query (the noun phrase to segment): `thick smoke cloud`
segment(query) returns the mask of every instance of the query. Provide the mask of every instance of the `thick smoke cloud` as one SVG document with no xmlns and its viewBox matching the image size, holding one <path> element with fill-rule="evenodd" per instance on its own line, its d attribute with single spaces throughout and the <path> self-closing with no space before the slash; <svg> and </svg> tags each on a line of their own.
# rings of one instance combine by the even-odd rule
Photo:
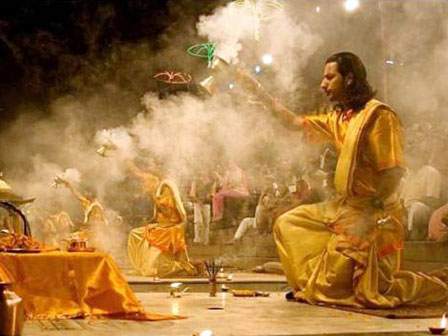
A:
<svg viewBox="0 0 448 336">
<path fill-rule="evenodd" d="M 378 89 L 380 98 L 386 95 L 382 80 L 387 70 L 388 88 L 388 102 L 395 107 L 407 126 L 419 121 L 421 113 L 432 118 L 445 120 L 443 109 L 446 103 L 442 70 L 448 67 L 448 24 L 446 3 L 396 2 L 382 7 L 383 14 L 375 2 L 364 2 L 358 12 L 347 13 L 340 2 L 319 2 L 285 1 L 280 11 L 259 25 L 251 12 L 230 4 L 221 6 L 208 15 L 185 17 L 159 37 L 160 49 L 144 41 L 112 45 L 107 55 L 92 59 L 71 76 L 70 86 L 78 91 L 54 97 L 47 115 L 33 110 L 24 112 L 17 121 L 1 134 L 0 150 L 8 155 L 5 160 L 6 178 L 18 193 L 37 197 L 34 206 L 49 214 L 65 209 L 77 220 L 82 220 L 81 209 L 67 189 L 51 187 L 54 177 L 65 172 L 77 172 L 72 180 L 80 189 L 95 195 L 111 213 L 114 233 L 108 233 L 108 239 L 123 242 L 129 229 L 142 223 L 121 223 L 122 208 L 132 208 L 142 191 L 122 163 L 126 159 L 134 159 L 144 170 L 149 167 L 151 158 L 157 160 L 159 174 L 174 176 L 181 185 L 202 169 L 212 170 L 219 164 L 235 161 L 250 172 L 266 162 L 275 170 L 287 159 L 299 169 L 317 156 L 310 147 L 304 146 L 300 134 L 289 132 L 260 105 L 251 103 L 252 99 L 236 82 L 233 90 L 223 90 L 212 98 L 185 92 L 160 101 L 156 92 L 158 83 L 151 77 L 157 72 L 168 69 L 190 72 L 197 81 L 210 72 L 203 60 L 186 55 L 186 46 L 206 41 L 217 43 L 216 53 L 236 65 L 252 70 L 257 64 L 262 68 L 258 78 L 270 91 L 298 113 L 314 108 L 324 100 L 317 92 L 323 63 L 326 57 L 335 51 L 349 50 L 359 54 L 366 63 L 373 86 Z M 100 147 L 111 143 L 118 148 L 108 150 L 105 158 L 95 152 Z M 272 65 L 264 65 L 260 58 L 265 54 L 273 55 Z M 396 64 L 384 68 L 385 58 L 392 58 Z M 43 218 L 33 213 L 36 228 Z M 181 15 L 179 8 L 172 4 L 171 10 Z M 264 181 L 255 180 L 251 182 L 255 188 Z M 384 26 L 382 31 L 379 22 L 382 13 Z M 258 28 L 259 40 L 254 39 Z"/>
</svg>

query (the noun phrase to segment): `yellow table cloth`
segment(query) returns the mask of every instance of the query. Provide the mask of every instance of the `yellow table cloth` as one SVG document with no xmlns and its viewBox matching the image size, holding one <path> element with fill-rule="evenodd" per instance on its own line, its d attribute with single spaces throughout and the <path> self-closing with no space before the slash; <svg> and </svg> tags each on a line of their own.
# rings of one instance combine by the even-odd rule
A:
<svg viewBox="0 0 448 336">
<path fill-rule="evenodd" d="M 17 254 L 11 253 L 0 253 L 0 280 L 15 282 L 14 290 L 23 300 L 26 314 L 28 319 L 69 318 L 95 316 L 143 320 L 152 320 L 175 319 L 180 317 L 146 313 L 113 260 L 108 254 L 99 252 L 85 253 L 49 252 L 45 253 Z"/>
</svg>

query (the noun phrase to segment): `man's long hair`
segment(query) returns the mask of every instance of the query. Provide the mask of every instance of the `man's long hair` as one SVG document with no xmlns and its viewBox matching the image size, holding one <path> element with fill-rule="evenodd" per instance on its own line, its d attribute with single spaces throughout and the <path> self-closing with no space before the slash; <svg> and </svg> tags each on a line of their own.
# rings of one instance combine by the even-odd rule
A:
<svg viewBox="0 0 448 336">
<path fill-rule="evenodd" d="M 348 96 L 348 99 L 345 107 L 357 110 L 362 109 L 368 101 L 374 97 L 376 92 L 372 88 L 368 82 L 366 69 L 360 58 L 351 52 L 341 52 L 332 55 L 326 60 L 326 64 L 329 63 L 336 62 L 338 66 L 338 71 L 343 77 Z M 353 78 L 353 82 L 349 85 L 346 81 L 347 75 L 352 72 Z"/>
</svg>

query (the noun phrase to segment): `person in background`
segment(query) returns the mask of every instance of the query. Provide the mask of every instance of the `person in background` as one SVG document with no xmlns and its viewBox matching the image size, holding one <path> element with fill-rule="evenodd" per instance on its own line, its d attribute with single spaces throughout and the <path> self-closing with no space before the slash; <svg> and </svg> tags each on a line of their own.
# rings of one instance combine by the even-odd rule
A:
<svg viewBox="0 0 448 336">
<path fill-rule="evenodd" d="M 211 217 L 211 207 L 212 195 L 214 188 L 214 182 L 206 171 L 202 171 L 197 178 L 194 179 L 191 185 L 189 196 L 193 203 L 194 220 L 193 218 L 194 226 L 194 237 L 193 242 L 198 244 L 207 245 L 209 242 L 209 233 Z"/>
<path fill-rule="evenodd" d="M 228 170 L 225 172 L 224 177 L 218 174 L 219 184 L 219 190 L 213 197 L 212 203 L 213 209 L 213 216 L 212 221 L 216 222 L 222 219 L 223 217 L 224 206 L 226 198 L 239 199 L 244 199 L 249 197 L 249 190 L 248 181 L 245 172 L 234 162 L 230 162 Z"/>
<path fill-rule="evenodd" d="M 109 229 L 109 223 L 106 217 L 104 208 L 97 198 L 91 196 L 86 193 L 82 193 L 69 182 L 61 177 L 57 177 L 55 180 L 56 184 L 61 184 L 68 188 L 81 204 L 84 214 L 83 222 L 77 227 L 75 226 L 76 231 L 71 235 L 75 238 L 88 239 L 93 247 L 98 248 L 104 251 L 109 251 L 110 248 L 107 233 Z"/>
</svg>

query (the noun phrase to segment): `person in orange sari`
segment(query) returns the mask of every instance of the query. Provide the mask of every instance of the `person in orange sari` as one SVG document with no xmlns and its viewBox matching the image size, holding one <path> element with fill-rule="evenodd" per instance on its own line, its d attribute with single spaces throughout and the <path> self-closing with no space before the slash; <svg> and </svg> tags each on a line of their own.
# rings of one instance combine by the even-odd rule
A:
<svg viewBox="0 0 448 336">
<path fill-rule="evenodd" d="M 155 202 L 155 222 L 147 224 L 141 227 L 132 230 L 128 237 L 128 256 L 135 269 L 142 275 L 147 276 L 164 277 L 181 273 L 186 273 L 192 275 L 196 273 L 195 267 L 190 263 L 187 248 L 184 231 L 184 225 L 187 219 L 186 213 L 180 195 L 179 191 L 174 181 L 167 179 L 161 181 L 158 177 L 148 172 L 145 172 L 140 169 L 131 161 L 126 161 L 127 168 L 139 179 L 142 186 Z"/>
<path fill-rule="evenodd" d="M 392 108 L 373 98 L 374 94 L 368 82 L 365 67 L 359 58 L 351 53 L 346 52 L 333 55 L 326 61 L 321 88 L 334 107 L 328 114 L 298 116 L 278 102 L 245 72 L 241 71 L 241 78 L 248 87 L 257 92 L 265 102 L 271 106 L 275 114 L 283 119 L 290 128 L 303 130 L 307 139 L 331 141 L 339 154 L 334 179 L 337 198 L 326 202 L 299 206 L 279 216 L 274 223 L 274 238 L 288 282 L 292 289 L 287 298 L 314 304 L 340 305 L 361 308 L 391 308 L 402 305 L 423 305 L 444 302 L 448 299 L 448 286 L 441 278 L 421 273 L 400 270 L 400 251 L 403 246 L 402 212 L 397 190 L 404 170 L 402 128 L 399 118 Z"/>
</svg>

